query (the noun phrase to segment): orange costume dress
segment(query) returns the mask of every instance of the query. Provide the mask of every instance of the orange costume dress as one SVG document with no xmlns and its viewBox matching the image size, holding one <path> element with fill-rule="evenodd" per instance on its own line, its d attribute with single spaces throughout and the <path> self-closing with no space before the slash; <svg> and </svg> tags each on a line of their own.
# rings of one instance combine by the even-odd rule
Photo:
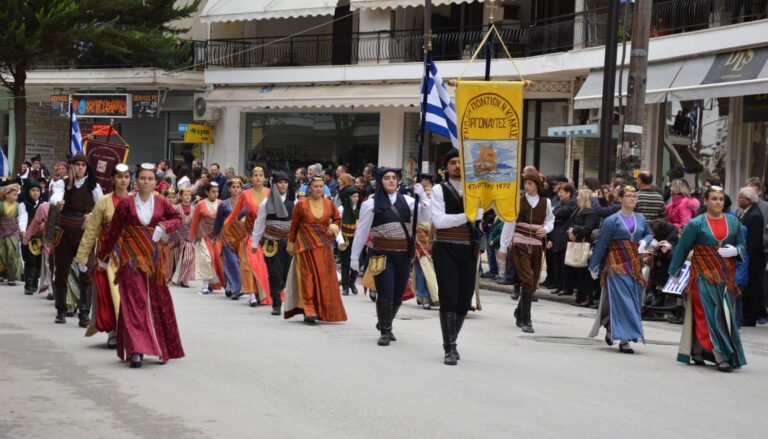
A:
<svg viewBox="0 0 768 439">
<path fill-rule="evenodd" d="M 241 293 L 246 294 L 258 294 L 260 303 L 265 305 L 272 303 L 269 293 L 268 271 L 260 244 L 254 251 L 251 247 L 251 237 L 261 201 L 269 195 L 269 189 L 264 188 L 258 192 L 253 189 L 248 189 L 242 192 L 235 207 L 225 221 L 225 226 L 239 220 L 241 214 L 245 214 L 246 239 L 241 240 L 237 249 L 240 262 L 240 270 L 242 286 Z"/>
<path fill-rule="evenodd" d="M 346 321 L 347 318 L 341 298 L 333 252 L 334 239 L 327 236 L 328 229 L 335 225 L 336 233 L 341 226 L 341 219 L 337 209 L 331 200 L 324 198 L 316 202 L 307 197 L 297 202 L 294 208 L 289 235 L 289 247 L 293 247 L 294 255 L 290 277 L 294 280 L 291 285 L 286 287 L 285 319 L 301 313 L 308 317 L 315 316 L 320 320 L 329 322 Z"/>
</svg>

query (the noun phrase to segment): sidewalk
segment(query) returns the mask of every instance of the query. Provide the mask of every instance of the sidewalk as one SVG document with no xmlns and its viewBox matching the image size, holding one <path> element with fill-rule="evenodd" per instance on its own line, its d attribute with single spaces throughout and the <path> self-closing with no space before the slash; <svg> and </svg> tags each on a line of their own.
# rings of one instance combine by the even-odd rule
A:
<svg viewBox="0 0 768 439">
<path fill-rule="evenodd" d="M 534 296 L 541 300 L 544 300 L 562 303 L 570 303 L 574 302 L 574 295 L 568 296 L 560 296 L 550 293 L 554 290 L 541 287 L 535 292 Z M 500 285 L 494 281 L 481 278 L 479 284 L 481 289 L 510 295 L 513 291 L 513 285 Z"/>
</svg>

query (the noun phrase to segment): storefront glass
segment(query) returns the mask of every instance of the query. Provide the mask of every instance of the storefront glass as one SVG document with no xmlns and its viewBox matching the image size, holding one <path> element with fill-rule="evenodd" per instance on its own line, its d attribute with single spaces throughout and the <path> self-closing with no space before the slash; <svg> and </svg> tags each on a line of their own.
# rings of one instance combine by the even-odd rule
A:
<svg viewBox="0 0 768 439">
<path fill-rule="evenodd" d="M 551 137 L 547 136 L 548 127 L 566 125 L 568 121 L 568 105 L 566 100 L 526 100 L 524 103 L 525 109 L 524 113 L 526 118 L 524 125 L 525 146 L 523 157 L 523 165 L 534 165 L 545 175 L 557 175 L 564 174 L 566 157 L 565 138 L 557 137 Z"/>
<path fill-rule="evenodd" d="M 319 162 L 325 166 L 344 164 L 356 172 L 368 162 L 375 162 L 378 156 L 379 134 L 379 113 L 248 113 L 246 117 L 246 161 L 249 165 L 258 163 L 264 164 L 271 169 L 282 169 L 287 171 Z"/>
</svg>

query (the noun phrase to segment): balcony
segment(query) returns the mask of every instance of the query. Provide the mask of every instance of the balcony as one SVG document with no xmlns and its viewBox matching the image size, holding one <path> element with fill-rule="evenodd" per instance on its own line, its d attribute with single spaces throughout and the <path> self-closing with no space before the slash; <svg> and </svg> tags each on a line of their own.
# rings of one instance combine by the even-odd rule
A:
<svg viewBox="0 0 768 439">
<path fill-rule="evenodd" d="M 372 32 L 357 32 L 345 35 L 332 34 L 193 41 L 194 64 L 198 68 L 244 68 L 421 62 L 423 58 L 423 31 L 419 29 Z M 514 57 L 525 57 L 604 45 L 606 35 L 607 10 L 603 8 L 514 26 L 501 26 L 499 30 L 503 40 Z M 766 0 L 668 0 L 655 2 L 652 13 L 651 38 L 655 37 L 722 26 L 766 18 Z M 484 28 L 435 28 L 432 43 L 434 60 L 452 60 L 469 59 L 483 39 Z M 625 23 L 623 10 L 620 15 L 620 31 L 631 32 L 632 12 L 630 9 Z M 496 41 L 493 48 L 493 57 L 506 57 L 501 46 Z"/>
</svg>

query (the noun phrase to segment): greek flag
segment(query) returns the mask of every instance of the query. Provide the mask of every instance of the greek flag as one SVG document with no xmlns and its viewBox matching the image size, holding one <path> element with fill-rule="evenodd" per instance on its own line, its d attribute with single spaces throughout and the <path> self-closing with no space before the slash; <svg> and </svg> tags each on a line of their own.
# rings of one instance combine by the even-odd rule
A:
<svg viewBox="0 0 768 439">
<path fill-rule="evenodd" d="M 81 134 L 74 109 L 70 106 L 71 122 L 71 138 L 70 155 L 73 156 L 79 153 L 84 153 L 83 143 Z"/>
<path fill-rule="evenodd" d="M 10 176 L 10 166 L 8 158 L 2 148 L 0 148 L 0 176 L 4 179 Z"/>
<path fill-rule="evenodd" d="M 427 99 L 426 109 L 422 109 L 422 114 L 426 114 L 425 130 L 427 131 L 439 134 L 450 139 L 454 148 L 459 148 L 456 119 L 456 109 L 451 99 L 447 88 L 437 70 L 437 68 L 430 54 L 427 54 L 427 60 L 428 64 Z M 422 86 L 422 103 L 423 101 L 424 86 Z"/>
<path fill-rule="evenodd" d="M 679 275 L 678 282 L 674 282 L 673 278 L 670 277 L 664 286 L 662 290 L 663 293 L 678 295 L 682 295 L 686 287 L 689 280 L 690 272 L 690 262 L 686 261 L 683 265 L 680 271 Z"/>
</svg>

